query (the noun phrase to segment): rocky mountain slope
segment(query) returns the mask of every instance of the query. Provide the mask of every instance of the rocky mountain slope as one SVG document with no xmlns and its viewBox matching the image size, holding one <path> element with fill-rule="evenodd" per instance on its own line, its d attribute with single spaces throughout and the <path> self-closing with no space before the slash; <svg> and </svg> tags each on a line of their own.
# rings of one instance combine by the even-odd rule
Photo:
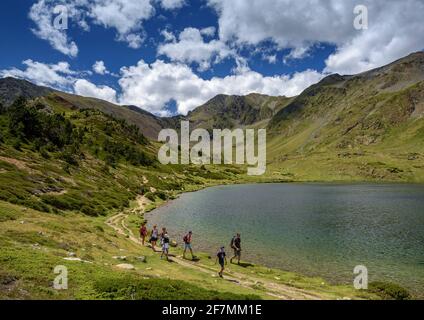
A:
<svg viewBox="0 0 424 320">
<path fill-rule="evenodd" d="M 18 97 L 24 97 L 28 99 L 32 99 L 37 97 L 46 96 L 55 91 L 49 88 L 38 86 L 28 81 L 24 80 L 16 79 L 11 77 L 7 77 L 0 79 L 0 103 L 7 107 L 11 105 Z"/>
<path fill-rule="evenodd" d="M 285 172 L 299 178 L 308 176 L 318 180 L 329 173 L 336 179 L 347 180 L 361 178 L 365 180 L 381 179 L 386 180 L 423 180 L 424 144 L 424 53 L 420 52 L 410 55 L 387 66 L 354 76 L 331 75 L 307 89 L 273 117 L 268 127 L 269 138 L 269 161 L 277 168 L 286 168 Z"/>
<path fill-rule="evenodd" d="M 75 110 L 80 109 L 95 109 L 117 118 L 123 119 L 129 123 L 137 126 L 142 132 L 146 136 L 151 139 L 157 139 L 158 132 L 166 125 L 167 121 L 156 116 L 142 109 L 132 106 L 121 106 L 99 99 L 74 95 L 44 87 L 38 86 L 27 81 L 8 77 L 0 80 L 0 103 L 7 108 L 20 96 L 24 97 L 28 99 L 41 98 L 46 100 L 46 104 L 50 104 L 61 105 Z"/>
<path fill-rule="evenodd" d="M 251 94 L 244 96 L 218 95 L 189 113 L 186 118 L 192 122 L 194 127 L 200 127 L 208 129 L 218 129 L 251 126 L 257 123 L 270 120 L 276 113 L 287 105 L 293 99 L 285 97 L 274 97 L 257 94 Z"/>
</svg>

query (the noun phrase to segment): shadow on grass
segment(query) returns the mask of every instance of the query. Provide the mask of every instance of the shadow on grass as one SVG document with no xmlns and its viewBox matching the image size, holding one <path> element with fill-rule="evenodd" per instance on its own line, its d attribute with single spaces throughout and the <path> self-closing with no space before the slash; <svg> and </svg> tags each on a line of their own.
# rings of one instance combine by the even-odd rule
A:
<svg viewBox="0 0 424 320">
<path fill-rule="evenodd" d="M 238 265 L 244 268 L 253 267 L 254 265 L 254 264 L 246 262 L 240 262 Z"/>
</svg>

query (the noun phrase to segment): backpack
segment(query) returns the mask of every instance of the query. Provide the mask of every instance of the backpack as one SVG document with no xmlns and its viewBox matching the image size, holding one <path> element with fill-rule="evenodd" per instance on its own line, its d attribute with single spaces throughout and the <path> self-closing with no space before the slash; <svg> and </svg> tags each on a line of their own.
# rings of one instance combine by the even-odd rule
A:
<svg viewBox="0 0 424 320">
<path fill-rule="evenodd" d="M 234 249 L 235 248 L 234 244 L 235 238 L 234 236 L 231 240 L 230 245 L 230 247 Z"/>
<path fill-rule="evenodd" d="M 186 243 L 188 243 L 188 235 L 186 234 L 183 238 L 183 242 Z"/>
</svg>

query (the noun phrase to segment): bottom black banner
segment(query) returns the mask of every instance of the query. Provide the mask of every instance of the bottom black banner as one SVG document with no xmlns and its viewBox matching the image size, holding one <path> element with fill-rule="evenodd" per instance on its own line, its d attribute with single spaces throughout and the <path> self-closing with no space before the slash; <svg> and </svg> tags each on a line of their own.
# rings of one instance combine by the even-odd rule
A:
<svg viewBox="0 0 424 320">
<path fill-rule="evenodd" d="M 149 316 L 157 317 L 163 319 L 272 319 L 293 316 L 299 317 L 312 314 L 321 315 L 326 317 L 357 314 L 360 318 L 370 311 L 378 311 L 380 316 L 387 315 L 404 310 L 412 313 L 414 308 L 422 308 L 422 301 L 300 301 L 0 301 L 0 307 L 3 312 L 10 311 L 15 317 L 30 311 L 32 317 L 39 315 L 45 318 L 78 317 L 82 316 L 105 317 L 119 317 L 120 319 L 133 313 L 138 317 L 143 318 Z"/>
</svg>

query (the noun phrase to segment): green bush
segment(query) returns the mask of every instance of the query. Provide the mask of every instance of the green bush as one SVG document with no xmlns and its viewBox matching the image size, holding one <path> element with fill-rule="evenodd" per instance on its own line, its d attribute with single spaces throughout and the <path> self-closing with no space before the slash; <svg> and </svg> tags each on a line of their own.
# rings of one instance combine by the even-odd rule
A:
<svg viewBox="0 0 424 320">
<path fill-rule="evenodd" d="M 61 157 L 67 164 L 68 162 L 69 165 L 78 166 L 78 156 L 80 153 L 79 149 L 76 145 L 72 145 L 72 146 L 65 147 L 67 148 L 61 153 Z"/>
<path fill-rule="evenodd" d="M 93 216 L 94 217 L 99 215 L 95 209 L 87 205 L 85 205 L 81 208 L 81 212 L 82 212 L 87 215 L 89 216 Z"/>
<path fill-rule="evenodd" d="M 103 149 L 106 153 L 105 159 L 106 163 L 113 167 L 119 159 L 123 159 L 135 166 L 141 165 L 146 166 L 152 165 L 154 163 L 153 159 L 148 156 L 145 152 L 139 150 L 132 144 L 120 141 L 115 141 L 107 137 L 103 144 Z"/>
<path fill-rule="evenodd" d="M 62 196 L 47 195 L 43 195 L 42 198 L 43 202 L 56 208 L 60 210 L 77 210 L 81 207 L 81 203 L 78 201 L 72 198 L 68 197 L 66 198 Z"/>
<path fill-rule="evenodd" d="M 26 200 L 19 204 L 31 208 L 38 211 L 43 212 L 49 213 L 50 211 L 50 207 L 44 203 L 40 201 L 30 200 Z"/>
<path fill-rule="evenodd" d="M 374 282 L 369 283 L 369 291 L 370 291 L 378 295 L 384 299 L 389 300 L 407 300 L 411 299 L 411 296 L 409 292 L 404 288 L 396 284 L 388 282 L 383 282 L 378 281 Z"/>
<path fill-rule="evenodd" d="M 48 152 L 46 147 L 41 147 L 40 150 L 40 155 L 45 159 L 50 159 L 50 156 Z"/>
<path fill-rule="evenodd" d="M 110 278 L 106 278 L 98 280 L 94 283 L 94 288 L 97 293 L 98 298 L 116 300 L 170 300 L 248 300 L 259 299 L 259 297 L 251 295 L 241 295 L 228 292 L 220 292 L 204 289 L 180 280 L 156 279 L 141 279 L 133 277 L 120 278 L 122 279 Z"/>
<path fill-rule="evenodd" d="M 156 199 L 154 193 L 150 192 L 149 192 L 145 194 L 146 198 L 147 198 L 152 201 L 155 201 Z"/>
<path fill-rule="evenodd" d="M 158 190 L 157 193 L 156 193 L 159 198 L 163 200 L 167 200 L 168 198 L 168 196 L 164 191 Z"/>
<path fill-rule="evenodd" d="M 60 148 L 73 143 L 75 139 L 75 135 L 73 125 L 69 120 L 65 119 L 63 115 L 55 113 L 51 114 L 46 112 L 42 112 L 44 105 L 29 106 L 26 99 L 21 97 L 17 99 L 7 111 L 9 120 L 9 130 L 12 135 L 19 138 L 19 140 L 25 139 L 27 141 L 36 142 L 36 147 L 50 142 L 54 145 Z"/>
</svg>

